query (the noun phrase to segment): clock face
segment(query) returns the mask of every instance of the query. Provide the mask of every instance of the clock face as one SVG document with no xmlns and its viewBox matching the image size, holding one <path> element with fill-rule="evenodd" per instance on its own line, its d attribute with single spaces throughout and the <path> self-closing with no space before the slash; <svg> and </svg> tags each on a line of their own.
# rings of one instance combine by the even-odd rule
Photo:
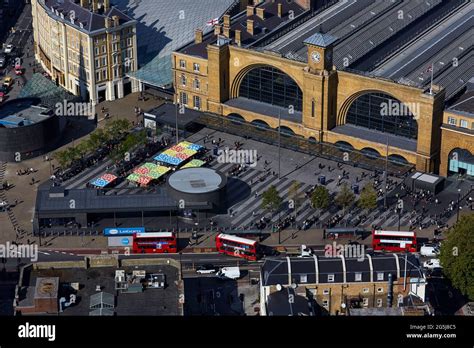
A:
<svg viewBox="0 0 474 348">
<path fill-rule="evenodd" d="M 314 51 L 311 56 L 313 61 L 313 62 L 318 63 L 320 62 L 321 58 L 321 56 L 319 52 Z"/>
</svg>

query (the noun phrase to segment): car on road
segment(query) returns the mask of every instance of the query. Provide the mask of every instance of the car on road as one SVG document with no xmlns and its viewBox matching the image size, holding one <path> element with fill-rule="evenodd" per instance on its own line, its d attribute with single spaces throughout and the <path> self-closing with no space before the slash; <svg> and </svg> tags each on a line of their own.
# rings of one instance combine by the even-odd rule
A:
<svg viewBox="0 0 474 348">
<path fill-rule="evenodd" d="M 4 86 L 5 85 L 0 85 L 0 93 L 4 93 L 4 95 L 8 94 L 9 90 L 9 88 Z"/>
<path fill-rule="evenodd" d="M 423 256 L 430 257 L 434 257 L 438 255 L 439 255 L 439 246 L 435 244 L 423 244 L 420 249 L 420 254 Z"/>
<path fill-rule="evenodd" d="M 15 47 L 11 44 L 9 44 L 5 46 L 4 53 L 9 54 L 13 52 L 14 48 Z"/>
<path fill-rule="evenodd" d="M 0 68 L 4 68 L 6 66 L 7 62 L 7 57 L 5 55 L 1 54 L 0 55 Z"/>
<path fill-rule="evenodd" d="M 210 264 L 203 264 L 205 265 L 198 266 L 196 270 L 196 273 L 201 274 L 213 274 L 217 272 L 218 270 L 218 268 Z"/>
<path fill-rule="evenodd" d="M 13 79 L 10 77 L 6 77 L 4 80 L 2 85 L 7 88 L 10 88 L 13 83 Z"/>
<path fill-rule="evenodd" d="M 440 260 L 438 259 L 431 259 L 429 260 L 424 262 L 423 265 L 424 268 L 432 270 L 435 269 L 442 268 L 442 266 L 440 264 Z"/>
</svg>

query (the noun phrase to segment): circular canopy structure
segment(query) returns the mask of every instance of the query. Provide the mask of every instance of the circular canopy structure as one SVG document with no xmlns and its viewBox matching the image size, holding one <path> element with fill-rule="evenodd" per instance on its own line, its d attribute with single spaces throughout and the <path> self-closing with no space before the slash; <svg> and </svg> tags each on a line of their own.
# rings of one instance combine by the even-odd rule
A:
<svg viewBox="0 0 474 348">
<path fill-rule="evenodd" d="M 226 186 L 227 179 L 224 175 L 210 168 L 188 168 L 177 171 L 170 176 L 168 182 L 171 188 L 178 192 L 186 194 L 204 194 L 217 191 Z"/>
</svg>

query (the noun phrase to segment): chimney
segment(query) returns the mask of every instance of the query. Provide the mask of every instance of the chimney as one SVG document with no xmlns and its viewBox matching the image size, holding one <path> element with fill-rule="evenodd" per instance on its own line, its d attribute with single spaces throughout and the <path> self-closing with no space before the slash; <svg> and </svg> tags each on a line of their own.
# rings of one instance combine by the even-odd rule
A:
<svg viewBox="0 0 474 348">
<path fill-rule="evenodd" d="M 247 6 L 247 17 L 253 16 L 255 13 L 255 8 L 252 6 Z"/>
<path fill-rule="evenodd" d="M 247 20 L 247 30 L 249 34 L 253 36 L 254 34 L 254 21 L 252 20 Z"/>
<path fill-rule="evenodd" d="M 99 5 L 98 7 L 99 3 L 98 5 L 98 0 L 92 0 L 92 11 L 95 13 L 99 12 L 98 11 Z"/>
<path fill-rule="evenodd" d="M 105 28 L 111 28 L 112 26 L 112 22 L 111 18 L 107 17 L 105 19 Z"/>
<path fill-rule="evenodd" d="M 195 43 L 198 44 L 203 42 L 203 31 L 201 29 L 197 29 L 195 32 Z"/>
<path fill-rule="evenodd" d="M 226 38 L 230 38 L 230 27 L 228 27 L 224 26 L 223 30 L 223 34 Z"/>
<path fill-rule="evenodd" d="M 230 27 L 231 22 L 230 18 L 231 18 L 229 14 L 225 14 L 223 17 L 223 24 L 224 28 L 229 27 Z"/>
<path fill-rule="evenodd" d="M 80 0 L 80 3 L 81 7 L 86 8 L 84 9 L 89 9 L 90 5 L 89 0 Z"/>
<path fill-rule="evenodd" d="M 264 20 L 265 18 L 265 9 L 263 8 L 257 8 L 256 11 L 257 11 L 257 15 L 260 19 Z"/>
<path fill-rule="evenodd" d="M 214 29 L 214 35 L 218 36 L 219 35 L 221 34 L 221 27 L 220 25 L 216 25 Z"/>
<path fill-rule="evenodd" d="M 235 41 L 240 48 L 241 45 L 241 30 L 235 30 Z"/>
<path fill-rule="evenodd" d="M 110 8 L 110 0 L 103 0 L 103 6 L 104 12 L 109 10 Z"/>
<path fill-rule="evenodd" d="M 120 25 L 119 18 L 118 16 L 112 16 L 113 24 L 114 22 L 114 27 L 116 27 Z"/>
<path fill-rule="evenodd" d="M 278 3 L 278 17 L 281 18 L 283 17 L 283 5 L 280 3 Z"/>
</svg>

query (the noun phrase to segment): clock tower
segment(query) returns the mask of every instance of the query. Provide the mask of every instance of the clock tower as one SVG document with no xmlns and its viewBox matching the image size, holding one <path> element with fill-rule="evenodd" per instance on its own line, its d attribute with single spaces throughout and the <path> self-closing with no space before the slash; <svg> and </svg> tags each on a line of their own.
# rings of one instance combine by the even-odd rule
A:
<svg viewBox="0 0 474 348">
<path fill-rule="evenodd" d="M 307 45 L 308 51 L 308 65 L 311 71 L 320 71 L 325 70 L 327 71 L 332 70 L 333 64 L 333 45 L 338 39 L 328 34 L 317 33 L 303 41 Z"/>
</svg>

